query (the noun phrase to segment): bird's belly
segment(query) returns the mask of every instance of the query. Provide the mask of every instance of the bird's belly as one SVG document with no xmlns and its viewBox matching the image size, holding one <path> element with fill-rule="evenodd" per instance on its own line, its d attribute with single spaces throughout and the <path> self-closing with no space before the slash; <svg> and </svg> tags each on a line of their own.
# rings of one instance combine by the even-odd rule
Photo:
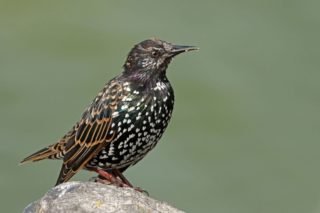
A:
<svg viewBox="0 0 320 213">
<path fill-rule="evenodd" d="M 115 133 L 115 139 L 111 142 L 102 150 L 89 162 L 89 166 L 98 167 L 103 169 L 114 168 L 123 168 L 135 164 L 140 160 L 152 149 L 153 149 L 161 137 L 165 130 L 171 117 L 173 103 L 155 102 L 153 104 L 146 107 L 138 112 L 134 111 L 126 113 L 123 118 L 116 119 L 112 125 L 112 133 Z"/>
</svg>

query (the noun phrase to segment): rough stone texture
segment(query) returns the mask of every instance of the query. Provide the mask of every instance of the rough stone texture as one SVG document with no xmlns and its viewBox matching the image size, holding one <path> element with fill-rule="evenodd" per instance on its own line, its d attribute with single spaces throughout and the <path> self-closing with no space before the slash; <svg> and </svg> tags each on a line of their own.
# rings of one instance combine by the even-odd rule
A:
<svg viewBox="0 0 320 213">
<path fill-rule="evenodd" d="M 66 182 L 68 183 L 61 184 L 51 189 L 40 199 L 30 204 L 24 209 L 24 213 L 66 213 L 64 212 L 73 213 L 103 213 L 154 213 L 166 212 L 175 213 L 184 213 L 182 211 L 170 206 L 164 202 L 155 200 L 140 192 L 138 192 L 130 188 L 120 188 L 115 186 L 91 182 Z"/>
</svg>

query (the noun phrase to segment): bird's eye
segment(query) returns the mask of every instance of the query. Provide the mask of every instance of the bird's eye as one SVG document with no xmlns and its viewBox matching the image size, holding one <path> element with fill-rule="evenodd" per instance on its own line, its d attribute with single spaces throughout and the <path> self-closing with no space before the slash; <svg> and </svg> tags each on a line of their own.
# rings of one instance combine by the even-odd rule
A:
<svg viewBox="0 0 320 213">
<path fill-rule="evenodd" d="M 160 51 L 158 49 L 154 49 L 151 54 L 153 55 L 151 56 L 158 57 L 160 55 Z"/>
</svg>

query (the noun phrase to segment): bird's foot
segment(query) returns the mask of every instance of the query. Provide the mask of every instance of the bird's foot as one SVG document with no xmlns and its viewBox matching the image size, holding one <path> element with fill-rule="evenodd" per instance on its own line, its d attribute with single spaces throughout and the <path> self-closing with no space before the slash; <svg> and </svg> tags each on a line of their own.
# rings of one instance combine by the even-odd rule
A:
<svg viewBox="0 0 320 213">
<path fill-rule="evenodd" d="M 146 195 L 149 196 L 149 195 L 148 191 L 145 190 L 139 187 L 130 187 L 137 191 Z"/>
<path fill-rule="evenodd" d="M 145 194 L 149 197 L 149 193 L 145 190 L 144 190 L 139 187 L 134 187 L 122 174 L 117 171 L 117 172 L 110 173 L 104 170 L 98 169 L 93 170 L 99 174 L 97 178 L 96 176 L 93 181 L 104 184 L 110 184 L 115 185 L 119 187 L 126 187 L 131 188 L 137 191 Z"/>
<path fill-rule="evenodd" d="M 108 172 L 103 170 L 97 169 L 98 170 L 94 170 L 99 174 L 98 177 L 95 177 L 94 181 L 97 182 L 104 184 L 108 184 L 108 185 L 110 184 L 115 185 L 121 187 L 123 186 L 123 182 L 118 178 L 116 177 L 112 174 L 108 173 Z"/>
</svg>

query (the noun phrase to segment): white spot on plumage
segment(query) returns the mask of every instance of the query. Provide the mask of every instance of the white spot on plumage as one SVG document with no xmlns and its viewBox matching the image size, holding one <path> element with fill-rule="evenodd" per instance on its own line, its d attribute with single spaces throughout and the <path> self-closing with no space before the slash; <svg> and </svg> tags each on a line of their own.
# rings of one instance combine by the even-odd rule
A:
<svg viewBox="0 0 320 213">
<path fill-rule="evenodd" d="M 120 151 L 120 156 L 121 156 L 127 152 L 127 149 L 122 149 L 124 150 Z"/>
<path fill-rule="evenodd" d="M 123 145 L 123 142 L 120 142 L 119 146 L 118 144 L 118 149 L 121 149 Z"/>
<path fill-rule="evenodd" d="M 166 87 L 165 83 L 161 82 L 157 82 L 156 85 L 157 86 L 152 89 L 157 90 L 159 90 L 160 91 L 166 88 Z"/>
<path fill-rule="evenodd" d="M 116 111 L 112 113 L 112 116 L 113 118 L 118 116 L 119 115 L 118 111 Z"/>
<path fill-rule="evenodd" d="M 109 148 L 108 155 L 108 156 L 112 156 L 114 153 L 114 148 L 112 142 Z"/>
<path fill-rule="evenodd" d="M 149 133 L 153 134 L 154 132 L 155 134 L 155 130 L 156 129 L 153 128 L 149 129 Z"/>
<path fill-rule="evenodd" d="M 134 125 L 132 123 L 131 125 L 128 129 L 128 131 L 131 131 L 133 129 Z"/>
<path fill-rule="evenodd" d="M 136 145 L 133 145 L 130 151 L 133 152 L 136 150 Z"/>
<path fill-rule="evenodd" d="M 105 159 L 109 157 L 106 155 L 101 155 L 100 154 L 99 159 Z"/>
</svg>

